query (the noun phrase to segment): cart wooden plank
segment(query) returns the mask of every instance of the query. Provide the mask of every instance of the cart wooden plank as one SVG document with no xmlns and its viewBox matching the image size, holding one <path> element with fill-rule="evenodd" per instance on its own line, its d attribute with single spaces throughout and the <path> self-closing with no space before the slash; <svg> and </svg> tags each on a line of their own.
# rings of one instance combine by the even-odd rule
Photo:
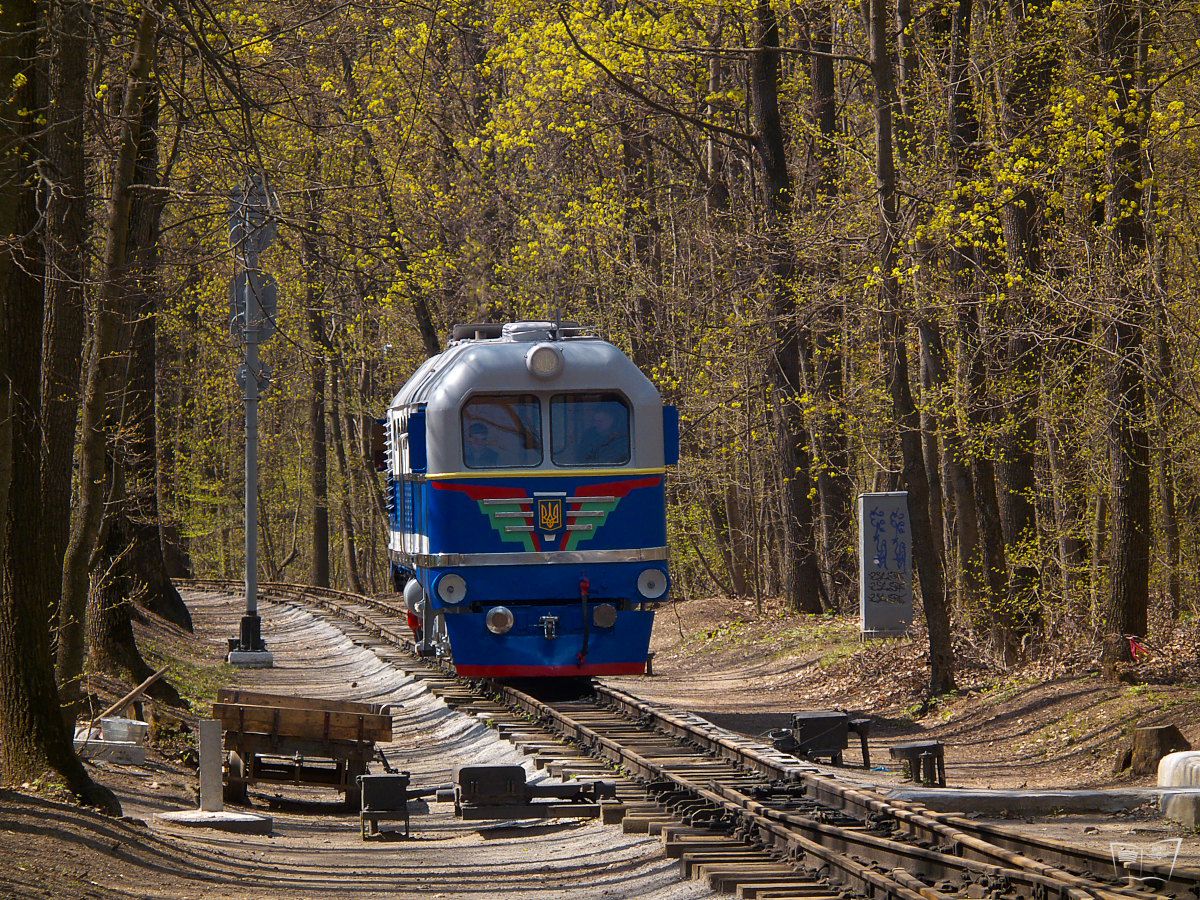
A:
<svg viewBox="0 0 1200 900">
<path fill-rule="evenodd" d="M 390 716 L 368 713 L 353 713 L 330 710 L 308 709 L 241 703 L 216 703 L 213 707 L 213 716 L 221 720 L 223 729 L 227 731 L 254 732 L 284 736 L 328 740 L 369 741 L 390 741 L 392 737 L 392 721 Z"/>
<path fill-rule="evenodd" d="M 313 709 L 352 713 L 372 714 L 380 715 L 385 704 L 343 700 L 329 700 L 244 690 L 239 688 L 223 688 L 218 691 L 217 702 L 224 704 L 242 704 L 299 709 Z"/>
</svg>

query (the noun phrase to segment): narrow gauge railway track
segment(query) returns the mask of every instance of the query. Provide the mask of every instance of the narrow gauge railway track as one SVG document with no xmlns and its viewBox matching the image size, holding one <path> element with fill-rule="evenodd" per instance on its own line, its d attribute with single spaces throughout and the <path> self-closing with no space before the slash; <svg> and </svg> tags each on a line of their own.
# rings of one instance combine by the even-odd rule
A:
<svg viewBox="0 0 1200 900">
<path fill-rule="evenodd" d="M 496 700 L 525 719 L 507 723 L 531 746 L 555 737 L 630 775 L 654 802 L 626 805 L 625 828 L 661 833 L 686 874 L 705 874 L 716 887 L 733 888 L 744 897 L 826 897 L 846 890 L 869 897 L 926 900 L 951 897 L 1120 900 L 1126 898 L 1200 900 L 1200 870 L 1146 864 L 1139 875 L 1154 877 L 1152 890 L 1114 879 L 1112 858 L 1099 851 L 971 820 L 954 813 L 937 813 L 834 778 L 758 742 L 738 736 L 695 717 L 649 703 L 618 689 L 598 683 L 593 700 L 547 701 L 508 685 L 456 678 L 448 667 L 415 656 L 401 606 L 372 597 L 294 584 L 270 583 L 259 585 L 265 596 L 317 609 L 349 622 L 411 656 L 404 668 L 429 681 L 431 689 L 460 706 Z M 188 583 L 200 588 L 236 589 L 238 582 L 197 580 Z"/>
</svg>

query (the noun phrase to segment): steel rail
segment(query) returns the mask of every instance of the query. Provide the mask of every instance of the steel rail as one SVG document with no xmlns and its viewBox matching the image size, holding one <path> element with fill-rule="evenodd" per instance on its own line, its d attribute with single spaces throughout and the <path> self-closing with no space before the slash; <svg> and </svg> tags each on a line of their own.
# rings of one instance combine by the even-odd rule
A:
<svg viewBox="0 0 1200 900">
<path fill-rule="evenodd" d="M 799 784 L 807 798 L 865 822 L 887 824 L 921 846 L 815 820 L 773 808 L 732 786 L 699 782 L 653 761 L 549 704 L 511 686 L 492 683 L 491 688 L 513 708 L 647 782 L 670 785 L 741 821 L 745 835 L 784 851 L 798 863 L 808 856 L 835 870 L 868 896 L 913 900 L 931 897 L 931 890 L 917 877 L 1022 887 L 1019 897 L 1107 900 L 1200 898 L 1200 870 L 1146 865 L 1142 873 L 1157 876 L 1173 894 L 1158 894 L 1110 884 L 1089 875 L 1113 862 L 1096 851 L 1047 838 L 1023 835 L 998 826 L 982 825 L 954 813 L 934 813 L 920 805 L 889 799 L 869 788 L 847 784 L 753 740 L 739 737 L 700 718 L 652 704 L 617 688 L 597 683 L 595 693 L 604 705 L 637 723 L 642 723 L 771 782 Z M 260 588 L 298 603 L 311 603 L 350 620 L 411 653 L 415 648 L 407 633 L 349 607 L 364 607 L 403 621 L 403 607 L 373 597 L 297 584 L 266 582 Z M 227 588 L 239 582 L 193 579 L 189 584 Z M 855 857 L 890 863 L 892 871 L 883 873 Z M 443 663 L 440 668 L 449 676 L 454 672 Z"/>
</svg>

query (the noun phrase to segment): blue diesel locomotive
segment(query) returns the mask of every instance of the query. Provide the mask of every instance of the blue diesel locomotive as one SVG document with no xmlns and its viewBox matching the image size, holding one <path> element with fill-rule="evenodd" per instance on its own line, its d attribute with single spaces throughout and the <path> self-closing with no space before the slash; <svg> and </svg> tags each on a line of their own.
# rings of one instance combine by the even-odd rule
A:
<svg viewBox="0 0 1200 900">
<path fill-rule="evenodd" d="M 459 674 L 471 677 L 571 677 L 644 672 L 655 608 L 668 594 L 664 472 L 678 457 L 678 418 L 674 407 L 664 405 L 655 387 L 619 349 L 580 328 L 543 322 L 455 326 L 448 349 L 425 362 L 392 400 L 385 423 L 390 521 L 389 559 L 395 588 L 402 591 L 421 653 L 450 656 Z"/>
</svg>

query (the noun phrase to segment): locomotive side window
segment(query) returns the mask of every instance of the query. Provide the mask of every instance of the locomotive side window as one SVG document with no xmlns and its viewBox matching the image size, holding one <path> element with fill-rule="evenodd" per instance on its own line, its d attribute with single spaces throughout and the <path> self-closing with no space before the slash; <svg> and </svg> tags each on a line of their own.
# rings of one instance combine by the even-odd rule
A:
<svg viewBox="0 0 1200 900">
<path fill-rule="evenodd" d="M 596 393 L 562 394 L 551 397 L 551 410 L 552 460 L 559 466 L 624 465 L 630 461 L 630 411 L 623 397 L 613 391 Z"/>
<path fill-rule="evenodd" d="M 476 395 L 464 405 L 461 416 L 464 463 L 469 468 L 506 468 L 539 466 L 542 462 L 541 406 L 537 396 L 530 394 L 513 395 Z"/>
</svg>

